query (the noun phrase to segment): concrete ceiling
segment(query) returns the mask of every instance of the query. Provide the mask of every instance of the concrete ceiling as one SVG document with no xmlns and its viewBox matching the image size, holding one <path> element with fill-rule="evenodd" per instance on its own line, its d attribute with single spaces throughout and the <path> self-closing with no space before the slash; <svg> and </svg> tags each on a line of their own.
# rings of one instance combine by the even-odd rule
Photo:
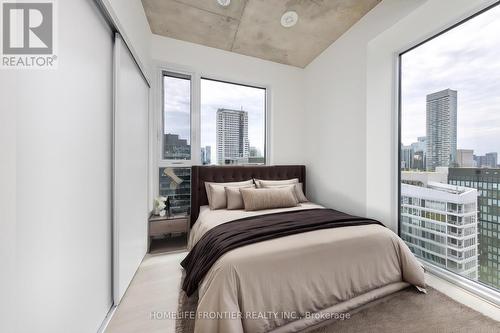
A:
<svg viewBox="0 0 500 333">
<path fill-rule="evenodd" d="M 272 61 L 304 68 L 308 64 L 369 11 L 382 0 L 232 0 L 228 7 L 220 7 L 216 0 L 142 0 L 142 1 L 152 32 L 156 34 Z M 289 10 L 295 10 L 299 16 L 298 24 L 290 28 L 281 27 L 280 20 L 282 14 Z"/>
</svg>

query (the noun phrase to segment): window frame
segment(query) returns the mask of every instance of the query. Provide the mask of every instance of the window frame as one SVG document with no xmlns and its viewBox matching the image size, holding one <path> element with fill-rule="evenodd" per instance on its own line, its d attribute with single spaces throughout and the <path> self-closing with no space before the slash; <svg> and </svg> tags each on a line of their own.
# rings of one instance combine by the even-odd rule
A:
<svg viewBox="0 0 500 333">
<path fill-rule="evenodd" d="M 202 79 L 218 82 L 237 85 L 242 86 L 259 89 L 263 89 L 265 92 L 264 115 L 264 152 L 263 150 L 264 158 L 264 163 L 259 165 L 269 165 L 269 128 L 269 92 L 270 88 L 265 85 L 246 83 L 232 81 L 214 76 L 210 75 L 203 75 L 203 74 L 199 76 L 199 85 L 200 89 L 199 102 L 199 116 L 201 120 L 201 81 Z M 201 150 L 201 125 L 199 129 L 200 137 L 200 143 L 199 150 Z M 252 163 L 242 164 L 243 165 L 257 165 Z M 199 163 L 201 166 L 201 155 Z"/>
<path fill-rule="evenodd" d="M 270 130 L 271 124 L 272 109 L 271 105 L 272 99 L 272 89 L 271 85 L 243 80 L 236 78 L 226 77 L 207 72 L 197 70 L 191 67 L 157 61 L 154 65 L 155 71 L 155 76 L 152 103 L 153 103 L 150 130 L 152 134 L 152 150 L 154 154 L 151 179 L 154 190 L 154 196 L 159 196 L 159 182 L 158 169 L 166 167 L 190 167 L 194 165 L 201 165 L 201 78 L 264 89 L 265 89 L 265 140 L 264 155 L 265 161 L 264 165 L 270 165 L 272 161 L 271 136 Z M 165 72 L 191 76 L 191 160 L 169 160 L 163 159 L 163 131 L 164 101 L 163 78 Z"/>
<path fill-rule="evenodd" d="M 395 115 L 397 119 L 395 122 L 395 127 L 397 137 L 395 151 L 396 161 L 394 161 L 397 174 L 396 177 L 396 196 L 397 230 L 398 236 L 401 236 L 402 213 L 401 206 L 401 160 L 402 156 L 401 152 L 402 102 L 402 64 L 401 57 L 405 54 L 459 26 L 495 7 L 500 6 L 500 1 L 496 1 L 485 6 L 485 7 L 470 14 L 447 27 L 433 34 L 429 37 L 425 37 L 421 40 L 402 50 L 395 53 L 394 58 L 395 79 L 394 86 L 395 92 L 394 97 Z M 487 301 L 500 306 L 500 291 L 478 281 L 472 280 L 422 259 L 417 258 L 426 270 L 428 272 L 438 277 Z M 478 274 L 481 267 L 478 265 Z"/>
<path fill-rule="evenodd" d="M 194 165 L 196 158 L 193 153 L 196 149 L 195 134 L 194 136 L 196 122 L 194 108 L 194 84 L 195 73 L 183 70 L 173 70 L 169 67 L 159 67 L 158 84 L 158 89 L 157 100 L 159 100 L 159 112 L 157 112 L 157 124 L 156 129 L 158 146 L 156 150 L 157 158 L 157 168 L 168 167 L 184 167 Z M 190 79 L 190 136 L 191 158 L 186 160 L 166 159 L 163 158 L 164 141 L 164 114 L 165 116 L 164 103 L 165 94 L 164 87 L 164 77 L 167 76 L 175 77 L 175 75 L 182 76 L 188 76 Z M 174 74 L 172 75 L 166 75 L 168 74 Z"/>
<path fill-rule="evenodd" d="M 155 115 L 156 120 L 153 132 L 157 134 L 156 142 L 158 147 L 156 147 L 157 163 L 157 167 L 179 167 L 197 165 L 201 165 L 201 80 L 203 79 L 244 86 L 261 89 L 265 89 L 264 131 L 265 135 L 264 154 L 264 165 L 269 165 L 271 160 L 270 130 L 271 110 L 271 96 L 272 90 L 270 86 L 266 84 L 249 82 L 220 76 L 203 72 L 180 66 L 159 64 L 157 67 L 157 75 L 156 94 L 155 98 L 157 105 Z M 163 128 L 164 112 L 163 107 L 164 95 L 163 78 L 166 73 L 178 74 L 191 77 L 191 160 L 175 160 L 163 159 Z"/>
</svg>

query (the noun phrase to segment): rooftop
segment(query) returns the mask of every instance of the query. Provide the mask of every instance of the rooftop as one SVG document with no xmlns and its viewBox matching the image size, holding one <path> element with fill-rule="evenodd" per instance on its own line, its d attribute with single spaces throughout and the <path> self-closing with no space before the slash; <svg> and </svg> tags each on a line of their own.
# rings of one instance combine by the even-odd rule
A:
<svg viewBox="0 0 500 333">
<path fill-rule="evenodd" d="M 430 181 L 429 180 L 427 187 L 428 188 L 437 190 L 449 193 L 458 195 L 473 191 L 476 191 L 476 189 L 454 185 L 447 184 Z"/>
</svg>

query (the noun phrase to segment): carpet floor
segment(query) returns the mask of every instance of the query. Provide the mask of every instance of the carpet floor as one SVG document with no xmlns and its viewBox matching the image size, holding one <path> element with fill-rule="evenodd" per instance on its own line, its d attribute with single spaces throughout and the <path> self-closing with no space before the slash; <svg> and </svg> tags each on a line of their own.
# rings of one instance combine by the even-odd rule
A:
<svg viewBox="0 0 500 333">
<path fill-rule="evenodd" d="M 500 323 L 457 302 L 432 288 L 428 288 L 428 294 L 420 294 L 413 288 L 408 288 L 372 302 L 349 312 L 351 315 L 350 319 L 322 323 L 319 327 L 307 330 L 307 333 L 370 333 L 374 332 L 393 333 L 399 332 L 410 333 L 424 332 L 455 333 L 481 333 L 500 332 Z M 179 312 L 190 311 L 196 311 L 197 297 L 193 296 L 189 299 L 182 290 L 179 295 Z M 194 320 L 178 319 L 176 323 L 176 333 L 192 333 L 194 329 Z"/>
</svg>

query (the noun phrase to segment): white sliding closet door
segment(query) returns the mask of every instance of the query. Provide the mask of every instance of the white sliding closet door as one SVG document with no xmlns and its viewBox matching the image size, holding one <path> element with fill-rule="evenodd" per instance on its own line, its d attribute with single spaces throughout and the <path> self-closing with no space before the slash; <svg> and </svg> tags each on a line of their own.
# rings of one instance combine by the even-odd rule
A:
<svg viewBox="0 0 500 333">
<path fill-rule="evenodd" d="M 54 16 L 58 46 L 58 68 L 49 70 L 27 69 L 0 69 L 0 143 L 9 145 L 7 150 L 0 149 L 0 192 L 7 191 L 0 205 L 0 333 L 83 333 L 96 332 L 112 305 L 112 218 L 113 70 L 113 32 L 93 1 L 83 0 L 58 0 Z M 3 255 L 8 256 L 8 262 L 3 260 Z"/>
<path fill-rule="evenodd" d="M 120 36 L 116 33 L 114 54 L 115 66 L 114 135 L 114 280 L 114 303 L 118 304 L 127 288 L 147 250 L 148 187 L 148 104 L 149 88 L 131 54 Z"/>
</svg>

